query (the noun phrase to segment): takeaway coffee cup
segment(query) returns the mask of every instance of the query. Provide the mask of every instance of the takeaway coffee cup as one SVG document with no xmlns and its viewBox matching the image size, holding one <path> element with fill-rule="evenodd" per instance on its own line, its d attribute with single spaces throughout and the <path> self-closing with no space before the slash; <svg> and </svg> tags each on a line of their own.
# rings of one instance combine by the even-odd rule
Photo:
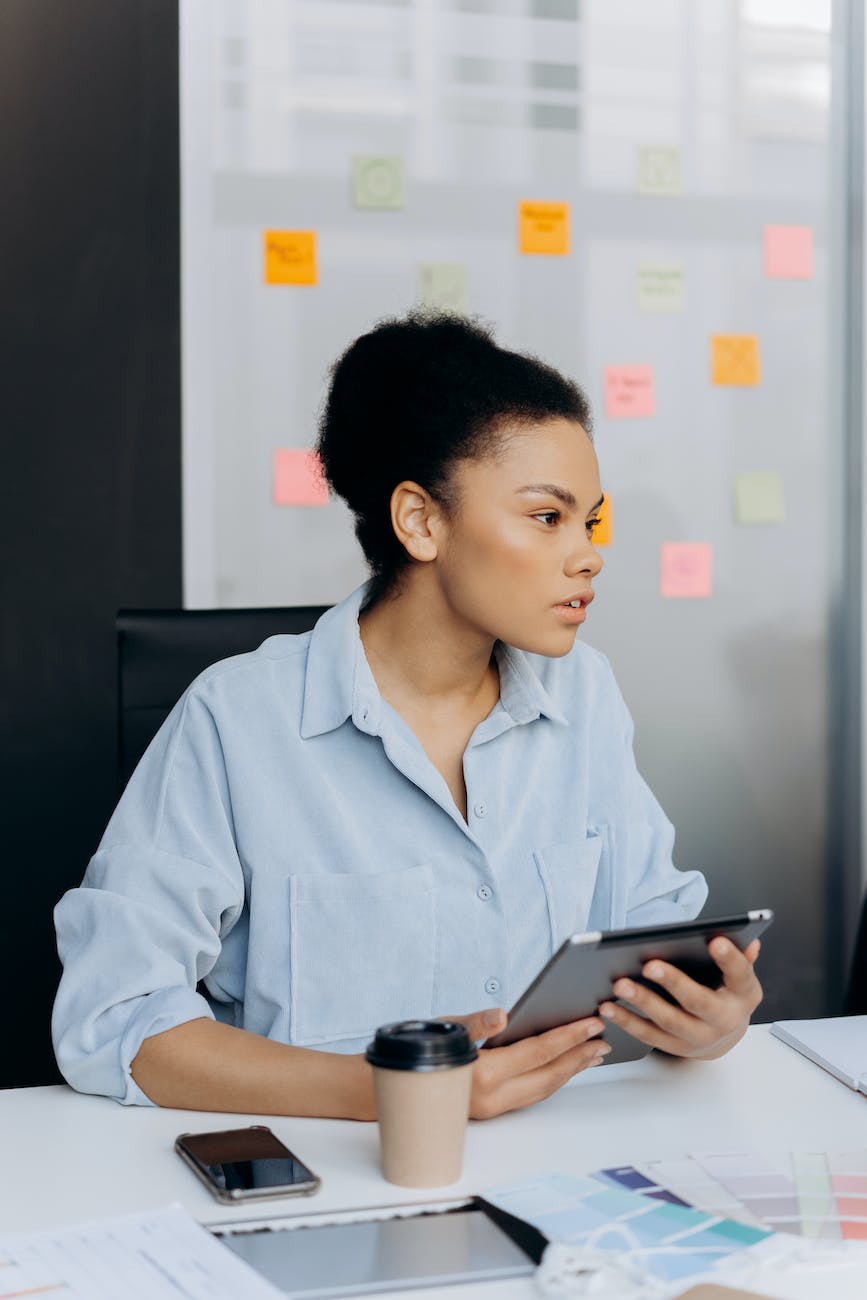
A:
<svg viewBox="0 0 867 1300">
<path fill-rule="evenodd" d="M 381 1164 L 384 1177 L 394 1184 L 412 1187 L 435 1187 L 455 1182 L 461 1175 L 465 1131 L 468 1118 L 473 1064 L 478 1054 L 464 1026 L 454 1022 L 412 1020 L 379 1027 L 365 1055 L 372 1067 L 380 1137 Z"/>
</svg>

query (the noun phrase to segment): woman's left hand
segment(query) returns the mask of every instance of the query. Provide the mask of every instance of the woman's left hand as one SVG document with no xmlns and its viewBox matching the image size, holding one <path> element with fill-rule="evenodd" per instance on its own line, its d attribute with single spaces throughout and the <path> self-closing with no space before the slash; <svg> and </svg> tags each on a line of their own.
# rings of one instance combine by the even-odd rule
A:
<svg viewBox="0 0 867 1300">
<path fill-rule="evenodd" d="M 709 943 L 709 951 L 724 977 L 720 988 L 713 990 L 695 981 L 672 965 L 654 958 L 642 968 L 642 976 L 662 986 L 680 1004 L 676 1006 L 649 989 L 628 979 L 618 979 L 613 986 L 614 995 L 632 1004 L 640 1014 L 608 1001 L 600 1005 L 599 1014 L 644 1043 L 672 1055 L 700 1059 L 714 1059 L 726 1053 L 746 1032 L 751 1016 L 762 1000 L 763 992 L 753 968 L 761 947 L 756 939 L 743 952 L 727 939 L 719 937 Z"/>
</svg>

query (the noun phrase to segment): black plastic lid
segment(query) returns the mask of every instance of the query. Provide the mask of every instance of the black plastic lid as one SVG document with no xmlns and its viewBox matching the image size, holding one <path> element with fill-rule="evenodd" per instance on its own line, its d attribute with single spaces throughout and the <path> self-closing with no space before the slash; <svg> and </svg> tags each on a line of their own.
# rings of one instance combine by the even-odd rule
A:
<svg viewBox="0 0 867 1300">
<path fill-rule="evenodd" d="M 411 1020 L 386 1025 L 377 1029 L 374 1040 L 367 1048 L 366 1059 L 371 1065 L 382 1068 L 413 1071 L 430 1071 L 451 1068 L 468 1064 L 475 1060 L 478 1054 L 464 1025 L 447 1021 Z"/>
</svg>

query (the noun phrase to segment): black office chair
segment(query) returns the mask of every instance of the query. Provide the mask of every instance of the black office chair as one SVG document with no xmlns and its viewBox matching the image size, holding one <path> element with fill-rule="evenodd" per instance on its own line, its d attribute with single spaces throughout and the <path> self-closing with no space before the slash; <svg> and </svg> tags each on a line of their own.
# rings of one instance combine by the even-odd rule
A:
<svg viewBox="0 0 867 1300">
<path fill-rule="evenodd" d="M 854 949 L 843 1013 L 847 1015 L 867 1015 L 867 897 L 865 897 Z"/>
<path fill-rule="evenodd" d="M 224 658 L 255 649 L 270 635 L 308 632 L 329 606 L 305 606 L 301 607 L 210 610 L 119 610 L 116 620 L 118 643 L 118 780 L 121 791 L 155 733 L 192 680 L 208 666 Z"/>
</svg>

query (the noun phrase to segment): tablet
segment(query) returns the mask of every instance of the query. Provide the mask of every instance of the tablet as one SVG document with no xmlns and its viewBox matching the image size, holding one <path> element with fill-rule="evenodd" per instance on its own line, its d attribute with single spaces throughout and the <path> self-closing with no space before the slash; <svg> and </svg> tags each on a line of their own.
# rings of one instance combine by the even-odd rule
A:
<svg viewBox="0 0 867 1300">
<path fill-rule="evenodd" d="M 674 965 L 699 982 L 713 989 L 722 985 L 722 974 L 706 949 L 710 940 L 723 934 L 743 950 L 770 925 L 774 915 L 768 908 L 733 916 L 617 931 L 577 933 L 566 940 L 512 1008 L 506 1028 L 483 1044 L 486 1048 L 502 1046 L 594 1014 L 601 1002 L 618 1001 L 612 994 L 612 982 L 624 976 L 651 989 L 669 1000 L 674 1001 L 665 989 L 640 975 L 644 964 L 655 957 Z M 603 1036 L 612 1048 L 601 1064 L 613 1064 L 646 1056 L 651 1049 L 615 1025 L 606 1025 Z"/>
</svg>

